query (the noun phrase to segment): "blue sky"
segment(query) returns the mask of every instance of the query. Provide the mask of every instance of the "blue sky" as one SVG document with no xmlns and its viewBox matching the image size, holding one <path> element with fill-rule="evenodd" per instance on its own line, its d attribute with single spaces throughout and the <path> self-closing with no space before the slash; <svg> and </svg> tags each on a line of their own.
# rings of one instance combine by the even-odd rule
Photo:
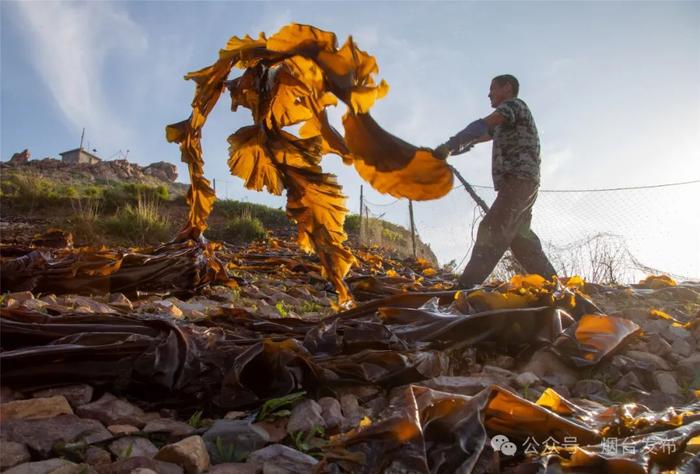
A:
<svg viewBox="0 0 700 474">
<path fill-rule="evenodd" d="M 209 65 L 230 36 L 274 32 L 288 22 L 308 23 L 336 33 L 341 43 L 351 33 L 359 46 L 377 57 L 381 76 L 392 86 L 388 95 L 374 106 L 373 115 L 384 128 L 416 145 L 436 146 L 474 119 L 491 113 L 486 95 L 491 77 L 503 73 L 515 74 L 521 82 L 521 97 L 530 105 L 542 138 L 542 188 L 564 189 L 643 185 L 700 178 L 700 2 L 348 2 L 344 3 L 136 2 L 2 2 L 1 159 L 6 160 L 15 152 L 28 147 L 36 159 L 78 147 L 82 127 L 87 127 L 86 140 L 104 159 L 117 158 L 118 150 L 130 149 L 129 159 L 144 164 L 161 160 L 177 162 L 181 177 L 186 180 L 186 168 L 180 163 L 177 146 L 164 142 L 164 125 L 187 118 L 194 85 L 181 77 L 187 72 Z M 223 96 L 204 130 L 205 171 L 229 197 L 282 206 L 285 199 L 245 190 L 227 170 L 227 135 L 250 122 L 248 111 L 230 112 L 228 98 Z M 415 204 L 420 233 L 430 242 L 442 262 L 461 257 L 466 249 L 466 227 L 472 216 L 470 204 L 454 199 Z M 469 181 L 490 185 L 490 145 L 482 144 L 466 155 L 450 159 Z M 326 157 L 323 168 L 340 176 L 351 211 L 357 211 L 361 180 L 335 156 Z M 401 224 L 407 223 L 405 204 L 372 209 Z M 685 244 L 700 251 L 697 223 L 684 222 Z M 394 199 L 368 191 L 370 202 L 387 203 Z M 683 201 L 678 204 L 685 215 L 697 215 L 697 208 Z M 337 121 L 343 110 L 331 114 Z"/>
</svg>

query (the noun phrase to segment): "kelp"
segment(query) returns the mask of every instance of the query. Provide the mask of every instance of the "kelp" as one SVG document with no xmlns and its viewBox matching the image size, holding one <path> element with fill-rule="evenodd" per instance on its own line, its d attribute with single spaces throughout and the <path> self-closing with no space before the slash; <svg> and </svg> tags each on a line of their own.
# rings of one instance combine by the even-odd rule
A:
<svg viewBox="0 0 700 474">
<path fill-rule="evenodd" d="M 225 88 L 229 90 L 234 111 L 243 106 L 250 110 L 254 124 L 241 128 L 229 137 L 229 167 L 232 174 L 243 179 L 247 188 L 276 194 L 287 193 L 287 214 L 298 226 L 299 246 L 319 255 L 324 276 L 334 284 L 342 304 L 352 299 L 343 279 L 356 260 L 343 243 L 347 237 L 342 227 L 346 213 L 345 198 L 335 176 L 323 172 L 320 163 L 322 156 L 331 153 L 339 155 L 346 164 L 353 164 L 361 177 L 382 193 L 417 200 L 435 199 L 443 196 L 452 188 L 452 173 L 443 160 L 436 158 L 429 149 L 419 149 L 388 133 L 373 120 L 369 112 L 375 101 L 385 96 L 389 87 L 385 81 L 375 82 L 378 67 L 375 58 L 359 48 L 351 37 L 338 49 L 336 35 L 308 25 L 289 24 L 268 39 L 262 32 L 258 39 L 232 37 L 220 52 L 218 60 L 209 66 L 185 76 L 197 83 L 189 119 L 166 127 L 166 139 L 180 145 L 182 161 L 188 164 L 191 184 L 187 197 L 189 217 L 178 239 L 199 238 L 206 228 L 206 220 L 211 211 L 215 195 L 203 173 L 201 141 L 202 127 Z M 341 135 L 328 121 L 326 107 L 336 105 L 339 99 L 348 107 L 343 119 L 345 135 Z M 240 77 L 227 80 L 233 67 L 246 70 Z M 290 126 L 298 126 L 299 137 L 289 132 Z"/>
<path fill-rule="evenodd" d="M 520 275 L 503 284 L 469 292 L 445 291 L 395 294 L 329 317 L 269 319 L 240 308 L 222 307 L 220 312 L 196 323 L 177 321 L 165 315 L 85 314 L 71 312 L 49 315 L 21 309 L 0 309 L 2 383 L 17 389 L 35 390 L 59 383 L 82 382 L 124 391 L 154 407 L 193 408 L 220 411 L 258 406 L 267 400 L 304 391 L 315 397 L 334 393 L 344 387 L 360 385 L 378 386 L 391 392 L 388 407 L 353 430 L 332 437 L 322 452 L 321 468 L 331 472 L 483 472 L 516 466 L 549 469 L 553 472 L 646 472 L 692 464 L 685 447 L 700 435 L 700 403 L 654 413 L 640 405 L 629 403 L 608 407 L 571 400 L 548 388 L 535 403 L 483 374 L 473 374 L 475 390 L 467 393 L 434 388 L 441 376 L 449 373 L 448 351 L 469 346 L 497 347 L 503 353 L 519 354 L 541 347 L 552 347 L 562 360 L 573 366 L 599 364 L 639 329 L 634 323 L 598 313 L 588 314 L 576 297 L 593 305 L 579 289 Z M 499 307 L 500 299 L 481 300 L 482 308 L 463 304 L 479 292 L 509 294 L 536 293 L 538 297 L 521 307 Z M 240 259 L 240 267 L 266 263 L 277 268 L 295 265 L 293 258 L 252 253 Z M 518 447 L 515 455 L 495 454 L 492 442 L 499 434 Z M 609 450 L 606 439 L 622 438 L 635 452 Z"/>
</svg>

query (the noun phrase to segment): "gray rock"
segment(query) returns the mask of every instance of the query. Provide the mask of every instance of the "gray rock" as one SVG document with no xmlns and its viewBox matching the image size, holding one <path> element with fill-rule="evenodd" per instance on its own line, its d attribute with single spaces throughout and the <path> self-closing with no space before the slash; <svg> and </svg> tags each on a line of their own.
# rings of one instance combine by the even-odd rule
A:
<svg viewBox="0 0 700 474">
<path fill-rule="evenodd" d="M 326 425 L 325 421 L 322 415 L 322 408 L 315 400 L 307 399 L 295 405 L 291 413 L 287 426 L 287 433 L 304 432 L 312 432 L 318 427 L 325 429 Z"/>
<path fill-rule="evenodd" d="M 0 439 L 0 470 L 4 470 L 19 464 L 28 462 L 32 458 L 27 448 L 24 444 Z"/>
<path fill-rule="evenodd" d="M 126 436 L 118 439 L 109 444 L 109 451 L 113 453 L 118 458 L 141 457 L 153 458 L 159 450 L 151 441 L 146 438 L 134 436 Z"/>
<path fill-rule="evenodd" d="M 108 425 L 107 428 L 112 434 L 117 435 L 124 435 L 136 433 L 140 431 L 138 428 L 132 425 Z"/>
<path fill-rule="evenodd" d="M 602 382 L 594 379 L 585 379 L 577 382 L 573 388 L 573 393 L 578 397 L 594 399 L 601 400 L 599 399 L 607 400 L 608 387 Z"/>
<path fill-rule="evenodd" d="M 246 463 L 223 463 L 211 467 L 209 474 L 256 474 L 260 471 L 257 465 Z"/>
<path fill-rule="evenodd" d="M 681 392 L 680 388 L 671 372 L 664 372 L 658 371 L 654 373 L 654 378 L 656 382 L 659 389 L 664 393 L 670 395 L 676 395 L 680 396 Z"/>
<path fill-rule="evenodd" d="M 517 375 L 515 379 L 516 385 L 521 388 L 528 386 L 528 387 L 536 384 L 541 380 L 538 376 L 531 372 L 524 372 Z"/>
<path fill-rule="evenodd" d="M 690 344 L 687 339 L 678 339 L 673 342 L 672 347 L 672 351 L 682 357 L 687 357 L 691 355 L 693 351 L 693 347 Z"/>
<path fill-rule="evenodd" d="M 662 336 L 672 343 L 677 340 L 687 340 L 692 338 L 691 332 L 685 328 L 669 325 L 664 331 Z"/>
<path fill-rule="evenodd" d="M 99 474 L 129 474 L 134 470 L 140 468 L 149 469 L 160 474 L 183 474 L 183 469 L 178 465 L 153 459 L 142 457 L 131 457 L 131 458 L 120 460 L 110 464 L 94 466 Z"/>
<path fill-rule="evenodd" d="M 269 435 L 265 430 L 246 421 L 240 420 L 217 420 L 210 429 L 204 433 L 203 438 L 210 456 L 211 462 L 214 464 L 231 461 L 231 459 L 221 459 L 221 454 L 216 446 L 218 437 L 219 443 L 226 447 L 231 446 L 235 447 L 235 456 L 243 456 L 264 446 L 269 442 Z"/>
<path fill-rule="evenodd" d="M 73 411 L 64 396 L 53 396 L 51 397 L 26 399 L 24 400 L 17 400 L 0 405 L 0 420 L 26 419 L 27 420 L 51 418 L 60 415 L 72 415 Z"/>
<path fill-rule="evenodd" d="M 643 390 L 643 385 L 635 373 L 630 371 L 619 379 L 617 381 L 614 386 L 614 388 L 621 391 L 638 390 Z"/>
<path fill-rule="evenodd" d="M 655 354 L 662 357 L 668 354 L 672 349 L 671 345 L 663 338 L 658 334 L 650 334 L 647 343 L 646 348 L 648 352 Z"/>
<path fill-rule="evenodd" d="M 46 460 L 37 462 L 25 463 L 16 466 L 4 472 L 3 474 L 47 474 L 52 473 L 66 466 L 77 466 L 76 464 L 66 460 L 58 458 L 53 458 Z"/>
<path fill-rule="evenodd" d="M 494 384 L 507 386 L 510 385 L 507 379 L 493 374 L 480 374 L 472 376 L 439 376 L 421 383 L 421 385 L 440 391 L 455 393 L 463 395 L 474 395 L 486 388 Z"/>
<path fill-rule="evenodd" d="M 142 428 L 146 423 L 143 410 L 125 401 L 120 399 L 109 393 L 105 393 L 100 399 L 94 402 L 81 406 L 76 409 L 76 413 L 82 417 L 95 419 L 100 421 L 107 425 L 112 425 L 127 424 Z"/>
<path fill-rule="evenodd" d="M 560 384 L 568 387 L 572 386 L 578 381 L 578 377 L 575 371 L 567 366 L 552 352 L 543 349 L 535 353 L 527 364 L 521 368 L 520 372 L 531 372 L 541 378 L 548 380 L 552 386 Z M 553 383 L 556 379 L 559 383 Z"/>
<path fill-rule="evenodd" d="M 274 444 L 250 454 L 247 463 L 257 465 L 263 467 L 263 473 L 268 472 L 287 473 L 304 473 L 311 472 L 318 461 L 314 458 L 308 455 L 284 445 L 278 444 Z"/>
<path fill-rule="evenodd" d="M 159 474 L 151 469 L 139 467 L 131 471 L 130 474 Z"/>
<path fill-rule="evenodd" d="M 653 319 L 642 323 L 642 327 L 644 331 L 648 334 L 662 334 L 669 324 L 666 320 Z"/>
<path fill-rule="evenodd" d="M 84 461 L 88 464 L 93 465 L 97 465 L 110 464 L 112 461 L 112 457 L 110 453 L 106 450 L 102 448 L 95 446 L 89 446 L 85 452 L 85 456 Z"/>
<path fill-rule="evenodd" d="M 636 351 L 628 351 L 626 355 L 636 360 L 649 363 L 653 368 L 661 370 L 670 370 L 671 368 L 667 362 L 658 355 L 646 352 Z"/>
<path fill-rule="evenodd" d="M 2 423 L 2 429 L 3 437 L 11 441 L 22 443 L 35 450 L 44 456 L 48 455 L 55 443 L 60 442 L 68 443 L 73 441 L 82 440 L 88 444 L 104 441 L 112 438 L 112 434 L 98 421 L 90 419 L 82 419 L 74 415 L 62 415 L 51 418 L 38 420 L 9 420 Z"/>
<path fill-rule="evenodd" d="M 92 399 L 93 393 L 93 389 L 90 385 L 84 384 L 75 384 L 47 389 L 35 392 L 31 395 L 34 397 L 50 397 L 58 395 L 64 396 L 70 405 L 74 408 L 89 403 Z"/>
<path fill-rule="evenodd" d="M 176 464 L 183 467 L 187 474 L 200 474 L 208 470 L 210 466 L 210 458 L 206 447 L 202 437 L 195 435 L 184 439 L 176 443 L 167 445 L 161 448 L 156 455 L 155 459 Z"/>
<path fill-rule="evenodd" d="M 322 411 L 322 417 L 325 419 L 326 429 L 331 430 L 342 427 L 344 419 L 342 414 L 341 405 L 337 399 L 330 397 L 324 397 L 319 399 L 318 403 L 321 407 Z"/>
<path fill-rule="evenodd" d="M 345 394 L 340 397 L 341 410 L 345 419 L 345 426 L 342 428 L 348 428 L 356 426 L 365 415 L 366 412 L 360 406 L 357 397 L 351 394 Z"/>
<path fill-rule="evenodd" d="M 149 421 L 143 429 L 143 432 L 148 433 L 165 433 L 171 437 L 182 437 L 191 435 L 196 431 L 193 427 L 186 423 L 166 418 L 160 418 L 155 420 Z"/>
<path fill-rule="evenodd" d="M 642 404 L 655 411 L 667 409 L 670 406 L 678 406 L 683 402 L 682 397 L 670 394 L 664 393 L 659 390 L 655 390 L 647 394 L 641 394 L 638 399 L 637 402 Z"/>
</svg>

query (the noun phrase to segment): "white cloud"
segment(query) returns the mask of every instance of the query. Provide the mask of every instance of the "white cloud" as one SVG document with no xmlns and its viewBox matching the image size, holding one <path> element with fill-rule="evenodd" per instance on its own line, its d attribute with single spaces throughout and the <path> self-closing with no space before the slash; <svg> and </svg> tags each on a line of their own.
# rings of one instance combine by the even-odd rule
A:
<svg viewBox="0 0 700 474">
<path fill-rule="evenodd" d="M 100 2 L 77 3 L 51 2 L 21 2 L 17 4 L 20 18 L 26 28 L 31 55 L 30 60 L 51 93 L 69 126 L 77 131 L 84 127 L 92 130 L 102 146 L 114 147 L 117 143 L 123 143 L 130 134 L 126 122 L 111 110 L 106 89 L 105 66 L 108 60 L 113 59 L 118 55 L 126 56 L 145 51 L 147 42 L 145 34 L 120 5 Z"/>
</svg>

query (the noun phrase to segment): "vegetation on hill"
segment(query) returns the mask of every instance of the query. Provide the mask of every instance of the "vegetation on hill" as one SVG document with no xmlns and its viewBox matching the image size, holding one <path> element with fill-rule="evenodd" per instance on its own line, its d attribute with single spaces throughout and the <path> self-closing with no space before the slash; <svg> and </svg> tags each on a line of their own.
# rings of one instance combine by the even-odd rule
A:
<svg viewBox="0 0 700 474">
<path fill-rule="evenodd" d="M 187 215 L 182 184 L 150 182 L 146 183 L 105 180 L 89 181 L 74 178 L 68 181 L 51 179 L 45 175 L 15 170 L 3 170 L 0 191 L 4 218 L 12 217 L 16 219 L 37 218 L 45 222 L 46 227 L 58 227 L 72 232 L 78 245 L 94 245 L 101 244 L 131 246 L 155 245 L 170 240 Z M 215 204 L 206 235 L 210 238 L 240 244 L 267 238 L 269 232 L 276 235 L 292 235 L 296 230 L 290 223 L 284 210 L 259 204 L 230 200 L 218 200 Z M 411 233 L 403 227 L 375 218 L 361 220 L 359 215 L 349 215 L 344 224 L 351 243 L 357 246 L 375 246 L 387 249 L 400 257 L 413 256 Z M 436 259 L 429 246 L 416 239 L 417 255 L 435 264 Z"/>
</svg>

